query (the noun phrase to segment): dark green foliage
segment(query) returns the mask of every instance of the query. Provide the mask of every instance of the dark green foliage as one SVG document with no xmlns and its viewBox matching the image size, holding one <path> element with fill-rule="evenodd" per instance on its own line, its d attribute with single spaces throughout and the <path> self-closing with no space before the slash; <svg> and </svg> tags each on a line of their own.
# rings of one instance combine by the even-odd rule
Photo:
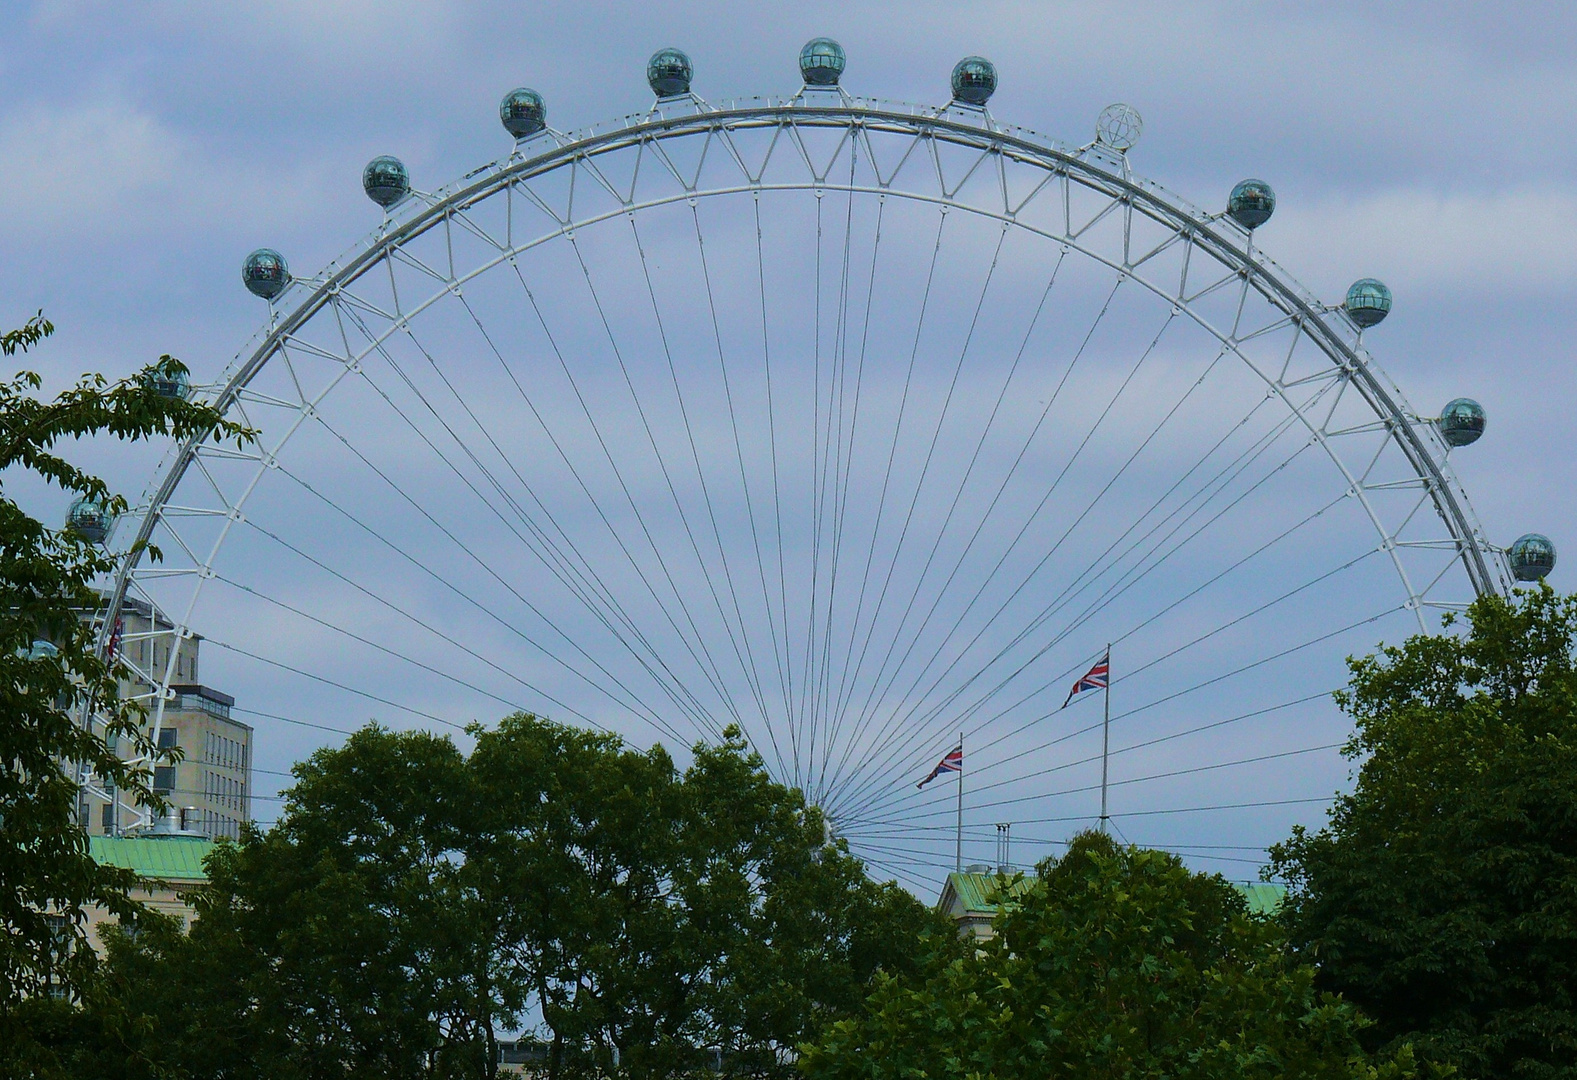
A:
<svg viewBox="0 0 1577 1080">
<path fill-rule="evenodd" d="M 830 1017 L 849 1014 L 860 1004 L 876 969 L 910 970 L 921 934 L 929 930 L 948 938 L 948 928 L 896 886 L 875 886 L 841 845 L 825 844 L 822 819 L 795 793 L 773 782 L 737 739 L 715 748 L 697 748 L 695 762 L 681 778 L 661 751 L 633 754 L 605 738 L 515 717 L 479 743 L 475 756 L 488 793 L 485 802 L 499 816 L 487 833 L 499 847 L 486 862 L 506 876 L 488 886 L 513 940 L 529 943 L 516 975 L 537 991 L 553 1033 L 588 1065 L 608 1068 L 615 1047 L 625 1076 L 659 1076 L 706 1067 L 720 1051 L 737 1071 L 778 1072 L 777 1061 Z"/>
<path fill-rule="evenodd" d="M 74 1004 L 90 990 L 94 963 L 81 929 L 84 907 L 96 905 L 130 916 L 129 874 L 95 864 L 77 820 L 77 764 L 143 801 L 153 802 L 146 772 L 134 772 L 108 747 L 106 734 L 147 750 L 140 709 L 118 698 L 117 679 L 123 673 L 94 649 L 94 629 L 81 618 L 101 604 L 93 585 L 114 569 L 114 560 L 74 531 L 50 527 L 0 493 L 0 718 L 0 977 L 0 1075 L 47 1073 L 57 1065 L 51 1048 L 79 1021 Z M 159 396 L 146 385 L 155 374 L 170 378 L 186 369 L 167 355 L 155 365 L 120 383 L 88 376 L 50 402 L 35 398 L 42 379 L 26 371 L 0 386 L 0 474 L 32 473 L 66 492 L 93 497 L 119 513 L 126 503 L 108 492 L 103 482 L 71 464 L 55 448 L 63 440 L 106 433 L 123 440 L 168 436 L 246 436 L 209 407 Z M 0 353 L 10 356 L 38 345 L 54 328 L 39 315 L 22 328 L 0 335 Z M 99 714 L 104 724 L 90 731 L 77 722 L 84 709 Z M 29 655 L 35 640 L 54 643 L 59 655 Z"/>
<path fill-rule="evenodd" d="M 547 1022 L 554 1076 L 610 1074 L 645 1078 L 706 1071 L 721 1054 L 734 1072 L 782 1074 L 788 1053 L 825 1023 L 857 1009 L 878 970 L 913 972 L 926 934 L 951 943 L 950 926 L 895 886 L 873 884 L 841 845 L 826 843 L 820 815 L 771 779 L 739 739 L 696 751 L 694 764 L 681 774 L 663 750 L 635 751 L 611 737 L 515 715 L 477 738 L 469 759 L 444 738 L 369 728 L 300 766 L 279 825 L 217 849 L 189 936 L 150 931 L 114 946 L 116 1001 L 103 1015 L 135 1017 L 148 1001 L 147 1027 L 159 1034 L 124 1053 L 112 1039 L 89 1040 L 83 1068 L 103 1077 L 139 1077 L 142 1060 L 191 1077 L 490 1077 L 498 1031 L 515 1027 L 534 1003 Z M 160 990 L 165 984 L 185 987 L 179 999 Z"/>
<path fill-rule="evenodd" d="M 1247 913 L 1241 895 L 1221 878 L 1191 873 L 1171 854 L 1117 846 L 1101 833 L 1085 833 L 1075 838 L 1064 858 L 1041 865 L 1039 881 L 996 923 L 997 937 L 923 981 L 882 976 L 863 1017 L 837 1023 L 806 1053 L 801 1065 L 810 1080 L 919 1080 L 925 1078 L 1028 1080 L 1103 1078 L 1359 1078 L 1412 1075 L 1407 1053 L 1376 1070 L 1356 1039 L 1363 1022 L 1351 1006 L 1314 990 L 1312 970 L 1287 961 L 1277 927 Z"/>
<path fill-rule="evenodd" d="M 1348 755 L 1362 760 L 1353 794 L 1337 800 L 1328 826 L 1313 835 L 1301 830 L 1273 851 L 1274 869 L 1293 887 L 1284 918 L 1295 948 L 1319 965 L 1321 983 L 1357 1003 L 1378 1022 L 1368 1036 L 1378 1046 L 1409 1039 L 1423 1056 L 1456 1064 L 1466 1077 L 1577 1078 L 1577 598 L 1557 596 L 1546 587 L 1513 598 L 1485 597 L 1470 609 L 1466 635 L 1421 637 L 1352 664 L 1352 685 L 1339 699 L 1358 725 Z"/>
</svg>

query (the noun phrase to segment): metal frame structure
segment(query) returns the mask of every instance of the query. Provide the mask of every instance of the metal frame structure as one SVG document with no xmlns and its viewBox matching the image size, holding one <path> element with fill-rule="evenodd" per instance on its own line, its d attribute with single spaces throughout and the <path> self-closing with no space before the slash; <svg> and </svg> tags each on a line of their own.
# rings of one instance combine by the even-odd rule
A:
<svg viewBox="0 0 1577 1080">
<path fill-rule="evenodd" d="M 598 221 L 684 200 L 784 190 L 842 192 L 927 202 L 1030 231 L 1096 261 L 1175 306 L 1248 367 L 1297 418 L 1329 457 L 1376 530 L 1422 628 L 1424 608 L 1461 606 L 1430 599 L 1434 582 L 1414 582 L 1401 558 L 1399 532 L 1429 502 L 1445 525 L 1446 539 L 1420 543 L 1454 550 L 1476 595 L 1506 591 L 1511 582 L 1446 461 L 1448 449 L 1431 420 L 1416 415 L 1363 347 L 1361 332 L 1338 309 L 1324 305 L 1254 246 L 1254 237 L 1222 214 L 1206 212 L 1131 172 L 1126 155 L 1098 142 L 1077 149 L 1026 130 L 1001 126 L 983 108 L 906 106 L 808 89 L 792 98 L 751 100 L 715 106 L 688 95 L 606 127 L 567 135 L 550 129 L 519 144 L 514 153 L 435 193 L 412 192 L 359 247 L 314 277 L 298 279 L 272 304 L 270 322 L 227 373 L 211 400 L 222 412 L 243 417 L 252 401 L 296 409 L 297 416 L 267 445 L 236 451 L 197 437 L 176 448 L 142 505 L 140 520 L 114 583 L 99 633 L 107 643 L 125 597 L 138 581 L 179 574 L 197 577 L 187 609 L 171 617 L 171 643 L 192 634 L 188 621 L 222 544 L 277 455 L 326 395 L 386 338 L 430 306 L 487 270 Z M 264 367 L 304 350 L 345 367 L 315 396 L 267 402 L 248 387 Z M 172 501 L 187 474 L 220 456 L 254 462 L 253 480 L 234 496 L 219 494 L 219 506 L 181 506 Z M 300 339 L 300 331 L 317 317 L 358 310 L 375 316 L 389 327 L 368 344 L 333 355 Z M 431 278 L 431 294 L 383 311 L 357 292 L 358 281 L 395 259 Z M 1254 340 L 1288 328 L 1326 357 L 1319 375 L 1290 378 L 1291 353 L 1279 371 L 1246 349 Z M 1382 435 L 1402 452 L 1414 476 L 1404 481 L 1372 482 L 1364 461 L 1348 460 L 1343 439 L 1365 433 Z M 479 224 L 469 211 L 502 194 L 549 214 L 557 226 L 517 236 L 515 214 L 502 235 Z M 820 131 L 860 154 L 877 179 L 872 183 L 845 182 L 819 163 L 805 136 Z M 667 191 L 648 195 L 614 185 L 597 166 L 606 155 L 621 151 L 641 154 L 637 167 L 664 172 Z M 165 568 L 146 565 L 137 554 L 162 521 L 192 565 Z M 193 514 L 226 519 L 208 550 L 194 550 L 181 540 L 179 520 Z M 402 253 L 406 244 L 439 229 L 451 254 L 448 267 L 417 263 Z M 1387 519 L 1371 496 L 1378 488 L 1417 487 L 1418 500 L 1404 520 Z M 155 734 L 161 724 L 176 651 L 162 671 L 138 672 L 154 689 L 148 702 Z M 1349 392 L 1361 396 L 1374 421 L 1329 429 L 1336 401 Z M 449 237 L 463 232 L 492 253 L 480 266 L 457 267 Z M 539 177 L 568 174 L 569 202 L 556 206 L 533 188 Z M 1200 311 L 1202 299 L 1236 295 L 1237 320 L 1224 325 Z M 1041 181 L 1022 199 L 1010 192 L 1009 169 L 1037 170 Z M 1256 293 L 1276 314 L 1273 321 L 1243 324 L 1244 300 Z M 680 167 L 668 149 L 681 140 L 700 140 L 694 173 Z M 1025 207 L 1049 202 L 1061 204 L 1060 227 L 1027 220 Z M 749 155 L 736 145 L 745 132 L 771 134 L 765 157 Z M 1181 273 L 1160 277 L 1161 254 L 1181 251 Z M 596 190 L 600 205 L 591 213 L 577 206 L 576 190 Z M 873 142 L 896 137 L 908 147 L 896 160 Z M 1098 211 L 1074 213 L 1072 194 L 1099 199 Z M 1097 226 L 1110 232 L 1120 222 L 1121 244 L 1095 242 Z M 1315 398 L 1301 398 L 1299 388 L 1318 387 Z M 943 163 L 943 154 L 959 155 L 958 168 Z"/>
</svg>

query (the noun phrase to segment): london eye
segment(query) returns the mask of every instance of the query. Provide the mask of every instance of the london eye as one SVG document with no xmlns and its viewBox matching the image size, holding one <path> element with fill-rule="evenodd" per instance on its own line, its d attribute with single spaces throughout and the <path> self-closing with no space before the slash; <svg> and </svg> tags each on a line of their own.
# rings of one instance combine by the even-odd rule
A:
<svg viewBox="0 0 1577 1080">
<path fill-rule="evenodd" d="M 1342 776 L 1346 721 L 1330 702 L 1350 654 L 1440 625 L 1440 615 L 1549 572 L 1553 545 L 1484 531 L 1451 464 L 1494 428 L 1471 396 L 1414 406 L 1381 367 L 1386 319 L 1403 317 L 1407 300 L 1355 268 L 1351 290 L 1327 303 L 1273 260 L 1276 192 L 1259 178 L 1191 202 L 1134 171 L 1144 124 L 1135 108 L 1113 104 L 1069 143 L 1006 123 L 990 111 L 999 73 L 979 56 L 938 74 L 938 104 L 911 105 L 852 95 L 838 43 L 817 38 L 802 49 L 795 93 L 715 102 L 696 93 L 705 73 L 677 48 L 652 55 L 644 111 L 576 131 L 552 126 L 562 106 L 523 86 L 502 96 L 498 158 L 436 185 L 385 155 L 365 167 L 368 232 L 321 270 L 269 248 L 246 257 L 241 276 L 267 317 L 218 381 L 160 391 L 199 395 L 260 434 L 240 449 L 199 439 L 173 448 L 139 504 L 117 528 L 89 505 L 71 511 L 123 557 L 100 627 L 107 643 L 126 604 L 165 613 L 133 654 L 155 729 L 183 679 L 174 645 L 197 634 L 252 724 L 331 734 L 368 721 L 454 732 L 520 710 L 680 748 L 739 729 L 776 778 L 800 789 L 872 868 L 923 891 L 954 865 L 958 815 L 968 861 L 985 861 L 1002 825 L 1031 858 L 1105 814 L 1124 837 L 1163 843 L 1221 869 L 1318 809 Z M 945 784 L 916 785 L 957 744 L 964 748 L 966 800 Z M 1109 653 L 1108 708 L 1069 687 Z"/>
</svg>

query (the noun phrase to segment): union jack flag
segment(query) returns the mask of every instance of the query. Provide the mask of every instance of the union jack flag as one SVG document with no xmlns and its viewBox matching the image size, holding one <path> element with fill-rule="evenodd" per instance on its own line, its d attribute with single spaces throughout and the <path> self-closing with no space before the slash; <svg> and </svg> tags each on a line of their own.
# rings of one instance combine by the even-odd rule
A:
<svg viewBox="0 0 1577 1080">
<path fill-rule="evenodd" d="M 1109 685 L 1109 667 L 1110 653 L 1108 649 L 1105 655 L 1086 674 L 1076 681 L 1064 703 L 1064 709 L 1078 693 L 1096 689 L 1107 689 Z"/>
<path fill-rule="evenodd" d="M 922 788 L 933 779 L 945 772 L 962 772 L 963 756 L 962 746 L 960 745 L 945 755 L 928 776 L 917 784 L 917 788 Z"/>
</svg>

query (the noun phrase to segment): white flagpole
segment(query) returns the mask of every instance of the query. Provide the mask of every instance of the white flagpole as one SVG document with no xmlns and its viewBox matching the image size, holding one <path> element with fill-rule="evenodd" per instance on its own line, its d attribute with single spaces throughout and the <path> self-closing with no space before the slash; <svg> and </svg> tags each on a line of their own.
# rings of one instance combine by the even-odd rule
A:
<svg viewBox="0 0 1577 1080">
<path fill-rule="evenodd" d="M 957 823 L 955 837 L 955 866 L 957 872 L 962 872 L 961 845 L 962 827 L 962 803 L 964 776 L 962 751 L 963 747 L 963 732 L 961 731 L 958 745 L 960 754 L 957 802 Z"/>
<path fill-rule="evenodd" d="M 1104 699 L 1103 738 L 1100 809 L 1100 827 L 1103 833 L 1109 832 L 1108 795 L 1109 728 L 1110 716 L 1110 690 L 1112 678 L 1111 667 L 1111 646 L 1109 642 L 1105 655 L 1107 671 Z"/>
</svg>

